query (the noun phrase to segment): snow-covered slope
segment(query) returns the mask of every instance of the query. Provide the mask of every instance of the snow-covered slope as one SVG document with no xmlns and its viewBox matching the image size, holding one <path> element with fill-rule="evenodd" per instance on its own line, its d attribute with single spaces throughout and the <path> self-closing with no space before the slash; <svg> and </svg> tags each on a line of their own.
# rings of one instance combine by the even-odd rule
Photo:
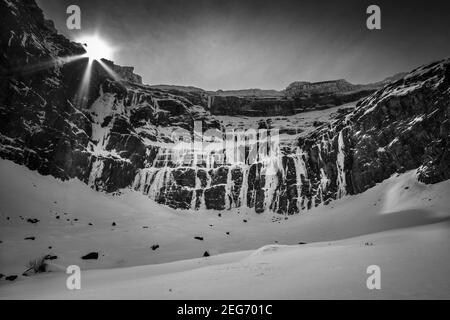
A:
<svg viewBox="0 0 450 320">
<path fill-rule="evenodd" d="M 45 275 L 15 284 L 0 286 L 0 298 L 23 299 L 450 299 L 450 280 L 448 273 L 450 266 L 450 226 L 448 222 L 438 224 L 383 232 L 335 242 L 325 242 L 308 245 L 285 246 L 271 245 L 252 252 L 247 251 L 200 259 L 181 261 L 167 264 L 106 270 L 91 270 L 82 272 L 81 290 L 68 291 L 65 287 L 66 275 Z M 366 272 L 370 265 L 378 265 L 381 271 L 381 290 L 369 290 L 365 284 L 369 276 Z"/>
<path fill-rule="evenodd" d="M 446 273 L 449 261 L 449 227 L 447 220 L 450 215 L 449 181 L 429 186 L 418 182 L 414 171 L 392 177 L 361 195 L 349 196 L 328 205 L 312 209 L 308 214 L 290 217 L 286 220 L 278 215 L 256 215 L 249 210 L 222 212 L 220 216 L 207 211 L 193 213 L 176 211 L 157 204 L 140 193 L 126 190 L 118 196 L 95 192 L 78 180 L 61 181 L 51 177 L 45 177 L 9 161 L 1 160 L 0 173 L 4 178 L 0 183 L 0 273 L 6 276 L 19 275 L 19 279 L 12 283 L 2 280 L 0 286 L 0 298 L 87 298 L 91 297 L 122 298 L 311 298 L 444 297 L 450 280 Z M 57 259 L 51 261 L 51 273 L 26 277 L 20 276 L 25 271 L 27 262 L 47 254 L 56 255 Z M 76 292 L 66 291 L 64 269 L 71 264 L 79 265 L 83 271 L 83 290 Z M 370 292 L 365 288 L 366 267 L 371 264 L 379 264 L 383 273 L 381 292 Z M 82 260 L 81 256 L 91 252 L 99 252 L 99 260 Z M 292 245 L 292 247 L 268 247 L 252 251 L 270 244 L 275 245 Z M 26 219 L 40 219 L 36 224 L 30 223 Z M 206 250 L 212 256 L 201 258 Z M 152 246 L 158 244 L 159 248 L 152 250 Z M 36 240 L 24 240 L 33 236 Z M 193 237 L 204 237 L 200 241 Z"/>
</svg>

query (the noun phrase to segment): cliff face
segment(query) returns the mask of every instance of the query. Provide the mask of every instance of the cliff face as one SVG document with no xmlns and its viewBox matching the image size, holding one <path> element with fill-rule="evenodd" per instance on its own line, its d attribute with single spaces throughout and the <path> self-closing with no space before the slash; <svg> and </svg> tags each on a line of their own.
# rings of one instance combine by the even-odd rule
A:
<svg viewBox="0 0 450 320">
<path fill-rule="evenodd" d="M 102 61 L 112 68 L 111 69 L 122 79 L 122 80 L 138 84 L 142 84 L 142 78 L 141 76 L 134 73 L 134 67 L 128 66 L 120 66 L 115 64 L 111 61 L 104 59 L 102 59 Z"/>
<path fill-rule="evenodd" d="M 2 14 L 0 46 L 1 50 L 0 105 L 0 156 L 17 162 L 46 175 L 50 174 L 63 179 L 78 178 L 96 189 L 111 192 L 131 185 L 138 168 L 142 168 L 147 161 L 152 162 L 157 148 L 143 142 L 148 141 L 163 142 L 170 139 L 170 125 L 175 124 L 185 128 L 192 128 L 194 118 L 202 118 L 206 113 L 201 107 L 197 108 L 186 98 L 158 90 L 140 86 L 140 78 L 131 74 L 131 70 L 105 62 L 121 76 L 126 76 L 120 81 L 114 81 L 97 61 L 93 63 L 86 95 L 86 103 L 79 104 L 79 95 L 88 64 L 88 58 L 73 59 L 85 53 L 81 45 L 73 43 L 55 32 L 44 19 L 42 12 L 33 1 L 1 1 L 0 5 Z M 157 126 L 162 126 L 163 130 L 159 131 Z M 212 121 L 204 119 L 207 124 Z"/>
<path fill-rule="evenodd" d="M 290 115 L 311 110 L 321 110 L 355 101 L 365 97 L 388 84 L 398 79 L 398 74 L 379 82 L 365 85 L 355 85 L 350 83 L 343 79 L 313 83 L 301 81 L 291 83 L 284 91 L 262 90 L 244 90 L 211 92 L 210 105 L 211 112 L 215 115 L 228 115 L 261 116 Z"/>
<path fill-rule="evenodd" d="M 299 106 L 294 100 L 276 97 L 247 97 L 225 96 L 220 96 L 212 95 L 209 99 L 208 107 L 213 115 L 238 115 L 254 117 L 285 115 L 291 115 L 307 110 Z"/>
<path fill-rule="evenodd" d="M 448 59 L 418 68 L 399 80 L 385 87 L 359 102 L 355 110 L 331 124 L 322 128 L 299 140 L 299 145 L 311 170 L 313 181 L 322 181 L 324 200 L 336 198 L 344 194 L 361 193 L 394 173 L 418 168 L 418 177 L 421 182 L 430 183 L 449 179 L 450 159 L 449 131 L 450 99 L 450 60 Z"/>
<path fill-rule="evenodd" d="M 289 85 L 285 90 L 287 95 L 289 96 L 306 95 L 332 93 L 341 93 L 356 90 L 358 86 L 353 85 L 343 79 L 338 80 L 312 83 L 310 82 L 294 82 Z"/>
<path fill-rule="evenodd" d="M 97 62 L 93 63 L 85 103 L 78 104 L 77 99 L 87 66 L 87 59 L 67 59 L 84 53 L 83 48 L 56 34 L 33 1 L 0 1 L 0 9 L 4 14 L 1 22 L 0 133 L 0 156 L 33 169 L 62 179 L 77 178 L 99 191 L 116 192 L 123 188 L 133 188 L 166 205 L 182 209 L 197 209 L 202 208 L 222 210 L 233 207 L 251 207 L 257 212 L 271 211 L 293 214 L 346 195 L 362 192 L 394 173 L 417 168 L 420 181 L 433 183 L 450 178 L 449 133 L 450 60 L 443 60 L 420 68 L 365 98 L 353 109 L 341 110 L 328 121 L 300 135 L 295 128 L 283 129 L 284 118 L 249 120 L 248 133 L 233 133 L 234 141 L 243 136 L 238 159 L 230 159 L 224 144 L 213 144 L 206 158 L 197 158 L 199 150 L 191 144 L 180 144 L 180 133 L 194 141 L 199 138 L 226 140 L 227 129 L 218 117 L 211 115 L 208 105 L 214 110 L 215 102 L 202 90 L 146 87 L 130 68 L 119 67 L 113 68 L 123 79 L 116 81 Z M 275 115 L 285 114 L 286 107 L 280 99 L 280 108 L 268 103 L 261 109 L 257 106 L 250 108 L 267 117 L 269 109 Z M 294 143 L 277 145 L 277 128 L 281 135 L 292 135 Z M 296 114 L 296 105 L 290 100 L 289 111 Z M 212 145 L 204 142 L 200 152 Z M 227 114 L 233 114 L 233 110 L 225 109 Z M 262 140 L 270 141 L 266 147 Z"/>
</svg>

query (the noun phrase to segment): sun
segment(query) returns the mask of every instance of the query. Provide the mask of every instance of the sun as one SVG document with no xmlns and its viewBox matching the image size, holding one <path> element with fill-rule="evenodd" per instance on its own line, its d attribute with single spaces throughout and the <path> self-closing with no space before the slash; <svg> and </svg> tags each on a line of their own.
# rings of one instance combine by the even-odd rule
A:
<svg viewBox="0 0 450 320">
<path fill-rule="evenodd" d="M 88 36 L 83 36 L 77 39 L 76 41 L 82 44 L 86 51 L 86 56 L 91 60 L 95 60 L 99 61 L 103 58 L 108 59 L 112 59 L 114 51 L 113 47 L 107 43 L 107 42 L 97 35 L 92 35 Z"/>
<path fill-rule="evenodd" d="M 115 49 L 109 44 L 96 34 L 93 35 L 85 35 L 76 39 L 75 41 L 82 44 L 86 51 L 85 54 L 69 57 L 66 61 L 71 61 L 79 59 L 88 58 L 85 71 L 78 91 L 75 98 L 75 103 L 82 108 L 85 107 L 89 99 L 89 91 L 92 74 L 92 70 L 94 65 L 94 61 L 98 62 L 95 66 L 101 68 L 115 81 L 121 81 L 121 77 L 114 71 L 112 66 L 101 59 L 105 59 L 112 60 Z"/>
</svg>

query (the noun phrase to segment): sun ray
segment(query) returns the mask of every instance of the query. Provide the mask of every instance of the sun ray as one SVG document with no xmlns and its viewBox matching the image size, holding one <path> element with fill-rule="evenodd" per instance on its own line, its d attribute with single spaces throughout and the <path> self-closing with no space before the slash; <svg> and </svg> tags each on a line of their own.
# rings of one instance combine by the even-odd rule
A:
<svg viewBox="0 0 450 320">
<path fill-rule="evenodd" d="M 115 81 L 119 81 L 121 80 L 118 74 L 115 72 L 107 65 L 101 60 L 96 60 L 104 69 Z"/>
<path fill-rule="evenodd" d="M 89 88 L 92 75 L 94 61 L 98 63 L 114 81 L 120 81 L 121 79 L 117 73 L 101 59 L 111 59 L 115 49 L 109 45 L 96 34 L 92 36 L 86 36 L 76 40 L 82 44 L 86 51 L 85 53 L 71 56 L 59 57 L 49 59 L 38 62 L 40 63 L 31 64 L 14 68 L 9 71 L 11 75 L 16 74 L 29 75 L 48 69 L 60 67 L 66 64 L 82 59 L 87 59 L 87 63 L 80 86 L 74 98 L 74 101 L 77 106 L 83 108 L 87 105 L 89 97 Z"/>
<path fill-rule="evenodd" d="M 81 54 L 83 55 L 79 55 L 63 57 L 52 58 L 52 59 L 39 62 L 40 63 L 31 64 L 15 68 L 14 68 L 9 72 L 12 74 L 30 75 L 34 73 L 59 66 L 84 58 L 86 54 Z"/>
<path fill-rule="evenodd" d="M 115 81 L 120 81 L 120 77 L 101 59 L 111 59 L 115 48 L 111 47 L 96 34 L 91 36 L 85 36 L 76 40 L 81 43 L 87 52 L 81 57 L 89 59 L 88 60 L 81 84 L 75 98 L 75 103 L 78 107 L 83 108 L 87 105 L 89 98 L 89 88 L 92 75 L 92 71 L 94 62 L 98 63 L 101 68 L 105 70 L 108 75 Z"/>
<path fill-rule="evenodd" d="M 89 87 L 91 76 L 92 70 L 93 60 L 89 59 L 88 60 L 81 84 L 75 98 L 75 105 L 81 109 L 82 109 L 86 106 L 88 101 Z"/>
</svg>

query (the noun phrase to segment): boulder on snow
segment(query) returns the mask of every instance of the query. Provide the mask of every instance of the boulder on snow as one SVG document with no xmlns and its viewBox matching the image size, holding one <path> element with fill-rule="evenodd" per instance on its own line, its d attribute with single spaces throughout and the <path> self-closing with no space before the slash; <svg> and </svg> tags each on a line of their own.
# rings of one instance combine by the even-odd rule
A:
<svg viewBox="0 0 450 320">
<path fill-rule="evenodd" d="M 5 276 L 5 280 L 10 281 L 14 281 L 19 277 L 16 275 L 11 275 L 6 277 Z"/>
<path fill-rule="evenodd" d="M 97 253 L 99 252 L 91 252 L 86 255 L 81 257 L 81 259 L 86 260 L 94 260 L 98 259 L 99 254 Z"/>
</svg>

